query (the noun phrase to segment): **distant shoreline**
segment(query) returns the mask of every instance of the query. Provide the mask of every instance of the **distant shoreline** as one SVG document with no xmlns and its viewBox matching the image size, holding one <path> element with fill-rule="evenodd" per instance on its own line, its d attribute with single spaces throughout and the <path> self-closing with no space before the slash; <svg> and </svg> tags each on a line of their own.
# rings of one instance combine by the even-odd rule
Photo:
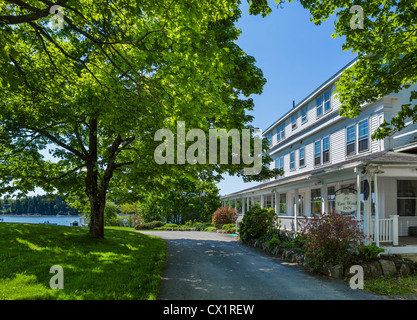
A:
<svg viewBox="0 0 417 320">
<path fill-rule="evenodd" d="M 69 215 L 51 214 L 0 214 L 0 217 L 38 217 L 82 217 L 82 215 Z"/>
</svg>

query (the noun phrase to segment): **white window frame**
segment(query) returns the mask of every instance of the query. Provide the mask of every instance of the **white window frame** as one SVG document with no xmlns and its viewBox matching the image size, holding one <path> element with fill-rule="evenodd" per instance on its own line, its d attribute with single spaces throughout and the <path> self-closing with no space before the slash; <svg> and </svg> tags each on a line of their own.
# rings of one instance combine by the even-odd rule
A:
<svg viewBox="0 0 417 320">
<path fill-rule="evenodd" d="M 322 152 L 321 163 L 322 164 L 326 164 L 331 162 L 331 157 L 330 148 L 331 150 L 330 141 L 330 136 L 327 136 L 322 139 L 321 154 Z M 324 147 L 324 140 L 327 139 L 328 139 L 328 149 L 325 150 Z M 325 163 L 324 158 L 324 152 L 327 151 L 328 151 L 328 159 Z"/>
<path fill-rule="evenodd" d="M 345 153 L 347 158 L 348 157 L 353 156 L 357 154 L 357 135 L 356 124 L 352 124 L 354 125 L 347 126 L 346 129 L 346 137 L 345 141 L 346 153 Z M 354 129 L 354 139 L 348 141 L 348 129 L 349 129 L 352 128 Z M 353 146 L 354 144 L 353 152 L 348 154 L 348 145 L 351 145 L 353 142 Z"/>
<path fill-rule="evenodd" d="M 328 89 L 322 94 L 316 98 L 316 117 L 319 118 L 326 114 L 332 110 L 332 98 L 331 100 L 332 94 L 331 89 Z M 325 100 L 325 97 L 328 93 L 329 96 L 327 100 Z M 329 107 L 330 108 L 326 109 L 326 103 L 328 103 Z M 320 99 L 320 104 L 319 102 Z M 320 109 L 320 113 L 319 111 Z"/>
<path fill-rule="evenodd" d="M 294 113 L 291 117 L 291 126 L 292 130 L 298 129 L 297 128 L 297 121 L 298 117 L 296 112 L 295 115 Z M 295 118 L 295 122 L 294 120 Z"/>
<path fill-rule="evenodd" d="M 301 111 L 301 122 L 302 124 L 306 123 L 308 119 L 307 118 L 307 111 L 308 111 L 307 107 L 304 107 Z"/>
<path fill-rule="evenodd" d="M 315 141 L 313 145 L 314 159 L 314 163 L 313 161 L 314 166 L 320 166 L 322 162 L 322 145 L 321 140 L 317 140 L 319 141 Z M 318 152 L 316 152 L 316 145 L 317 143 L 320 147 L 320 151 Z M 318 154 L 320 159 L 319 163 L 316 163 L 317 156 Z"/>
<path fill-rule="evenodd" d="M 306 166 L 305 155 L 305 147 L 301 147 L 300 149 L 299 147 L 299 168 L 302 168 Z M 301 150 L 303 150 L 303 155 L 301 158 Z M 303 163 L 300 162 L 303 161 Z"/>
<path fill-rule="evenodd" d="M 294 151 L 290 152 L 290 172 L 291 171 L 292 171 L 296 170 L 295 159 L 295 151 Z M 291 160 L 292 156 L 293 158 L 293 160 Z"/>
<path fill-rule="evenodd" d="M 366 152 L 370 150 L 370 146 L 369 131 L 369 119 L 366 119 L 358 122 L 357 137 L 358 135 L 357 142 L 357 147 L 358 153 L 361 153 Z M 363 138 L 366 136 L 360 136 L 360 128 L 359 128 L 361 123 L 366 123 L 367 125 L 367 131 L 366 138 Z M 360 150 L 360 142 L 364 140 L 367 140 L 367 148 L 363 150 Z"/>
</svg>

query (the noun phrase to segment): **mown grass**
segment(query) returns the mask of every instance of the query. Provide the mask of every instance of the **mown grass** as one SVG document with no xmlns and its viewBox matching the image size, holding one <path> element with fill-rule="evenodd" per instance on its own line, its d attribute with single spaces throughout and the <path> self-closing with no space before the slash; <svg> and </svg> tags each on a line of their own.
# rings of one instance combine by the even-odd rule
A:
<svg viewBox="0 0 417 320">
<path fill-rule="evenodd" d="M 95 239 L 89 236 L 87 228 L 13 223 L 0 223 L 0 300 L 7 300 L 29 299 L 34 300 L 42 299 L 63 300 L 154 300 L 158 294 L 162 271 L 165 265 L 166 249 L 165 243 L 162 239 L 135 232 L 131 229 L 113 228 L 105 228 L 105 239 Z M 64 277 L 64 289 L 51 289 L 49 283 L 54 274 L 49 273 L 50 269 L 54 264 L 63 267 Z"/>
<path fill-rule="evenodd" d="M 391 298 L 398 299 L 417 299 L 417 277 L 414 273 L 413 275 L 404 276 L 382 277 L 376 279 L 368 280 L 364 280 L 364 289 L 367 291 L 375 293 L 375 294 L 387 296 Z"/>
</svg>

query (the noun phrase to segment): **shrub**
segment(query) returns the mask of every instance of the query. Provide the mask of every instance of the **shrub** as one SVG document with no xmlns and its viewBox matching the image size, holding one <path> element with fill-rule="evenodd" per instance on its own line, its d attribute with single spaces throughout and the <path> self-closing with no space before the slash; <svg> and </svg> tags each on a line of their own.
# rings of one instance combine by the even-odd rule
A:
<svg viewBox="0 0 417 320">
<path fill-rule="evenodd" d="M 360 222 L 356 221 L 351 217 L 342 215 L 337 213 L 330 213 L 328 214 L 321 214 L 312 219 L 307 221 L 302 227 L 302 233 L 305 238 L 304 243 L 305 254 L 310 264 L 313 269 L 318 269 L 328 264 L 346 264 L 353 260 L 354 252 L 358 252 L 361 242 L 365 237 L 360 227 Z"/>
<path fill-rule="evenodd" d="M 359 258 L 370 259 L 374 259 L 378 258 L 378 255 L 383 252 L 385 251 L 385 249 L 378 247 L 374 245 L 363 245 L 358 248 L 358 253 Z"/>
<path fill-rule="evenodd" d="M 259 239 L 265 236 L 270 232 L 274 231 L 276 220 L 276 215 L 273 209 L 267 208 L 261 209 L 259 205 L 256 205 L 246 212 L 241 223 L 239 225 L 239 235 L 241 240 L 246 243 L 250 243 L 254 240 Z"/>
<path fill-rule="evenodd" d="M 271 251 L 276 247 L 280 245 L 281 243 L 280 239 L 276 237 L 272 237 L 271 239 L 267 241 L 267 248 L 270 252 Z"/>
<path fill-rule="evenodd" d="M 233 224 L 237 221 L 238 214 L 235 209 L 227 207 L 219 207 L 214 213 L 212 217 L 212 224 L 217 228 L 222 228 L 223 225 L 228 224 Z"/>
<path fill-rule="evenodd" d="M 209 232 L 213 232 L 217 230 L 216 227 L 212 226 L 210 226 L 206 228 L 205 231 Z"/>
<path fill-rule="evenodd" d="M 164 226 L 164 223 L 160 221 L 154 221 L 147 223 L 143 223 L 135 225 L 135 229 L 138 230 L 151 230 L 155 228 Z"/>
<path fill-rule="evenodd" d="M 222 229 L 227 231 L 229 233 L 235 233 L 236 231 L 236 225 L 234 224 L 226 224 L 224 225 L 223 225 Z"/>
<path fill-rule="evenodd" d="M 200 231 L 204 231 L 205 230 L 209 227 L 212 227 L 212 224 L 208 222 L 203 222 L 205 223 L 202 223 L 196 226 L 196 230 Z"/>
</svg>

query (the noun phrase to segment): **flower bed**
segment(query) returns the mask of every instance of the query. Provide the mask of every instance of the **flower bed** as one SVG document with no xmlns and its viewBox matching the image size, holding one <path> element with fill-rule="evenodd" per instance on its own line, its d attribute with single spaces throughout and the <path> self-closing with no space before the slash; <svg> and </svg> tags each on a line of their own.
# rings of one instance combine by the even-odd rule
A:
<svg viewBox="0 0 417 320">
<path fill-rule="evenodd" d="M 404 276 L 413 273 L 417 271 L 417 263 L 409 259 L 407 259 L 398 255 L 382 255 L 378 258 L 370 259 L 364 259 L 358 258 L 353 263 L 348 265 L 336 264 L 328 264 L 321 268 L 314 270 L 319 273 L 325 275 L 338 279 L 344 279 L 351 278 L 354 273 L 349 273 L 351 266 L 358 265 L 362 267 L 364 271 L 364 278 L 365 280 L 377 278 L 384 276 L 391 276 L 400 275 Z M 280 246 L 276 246 L 273 248 L 268 247 L 268 243 L 256 240 L 251 243 L 254 247 L 259 248 L 275 256 L 281 257 L 284 261 L 297 264 L 310 269 L 311 270 L 307 259 L 303 251 L 299 249 L 291 249 Z"/>
</svg>

